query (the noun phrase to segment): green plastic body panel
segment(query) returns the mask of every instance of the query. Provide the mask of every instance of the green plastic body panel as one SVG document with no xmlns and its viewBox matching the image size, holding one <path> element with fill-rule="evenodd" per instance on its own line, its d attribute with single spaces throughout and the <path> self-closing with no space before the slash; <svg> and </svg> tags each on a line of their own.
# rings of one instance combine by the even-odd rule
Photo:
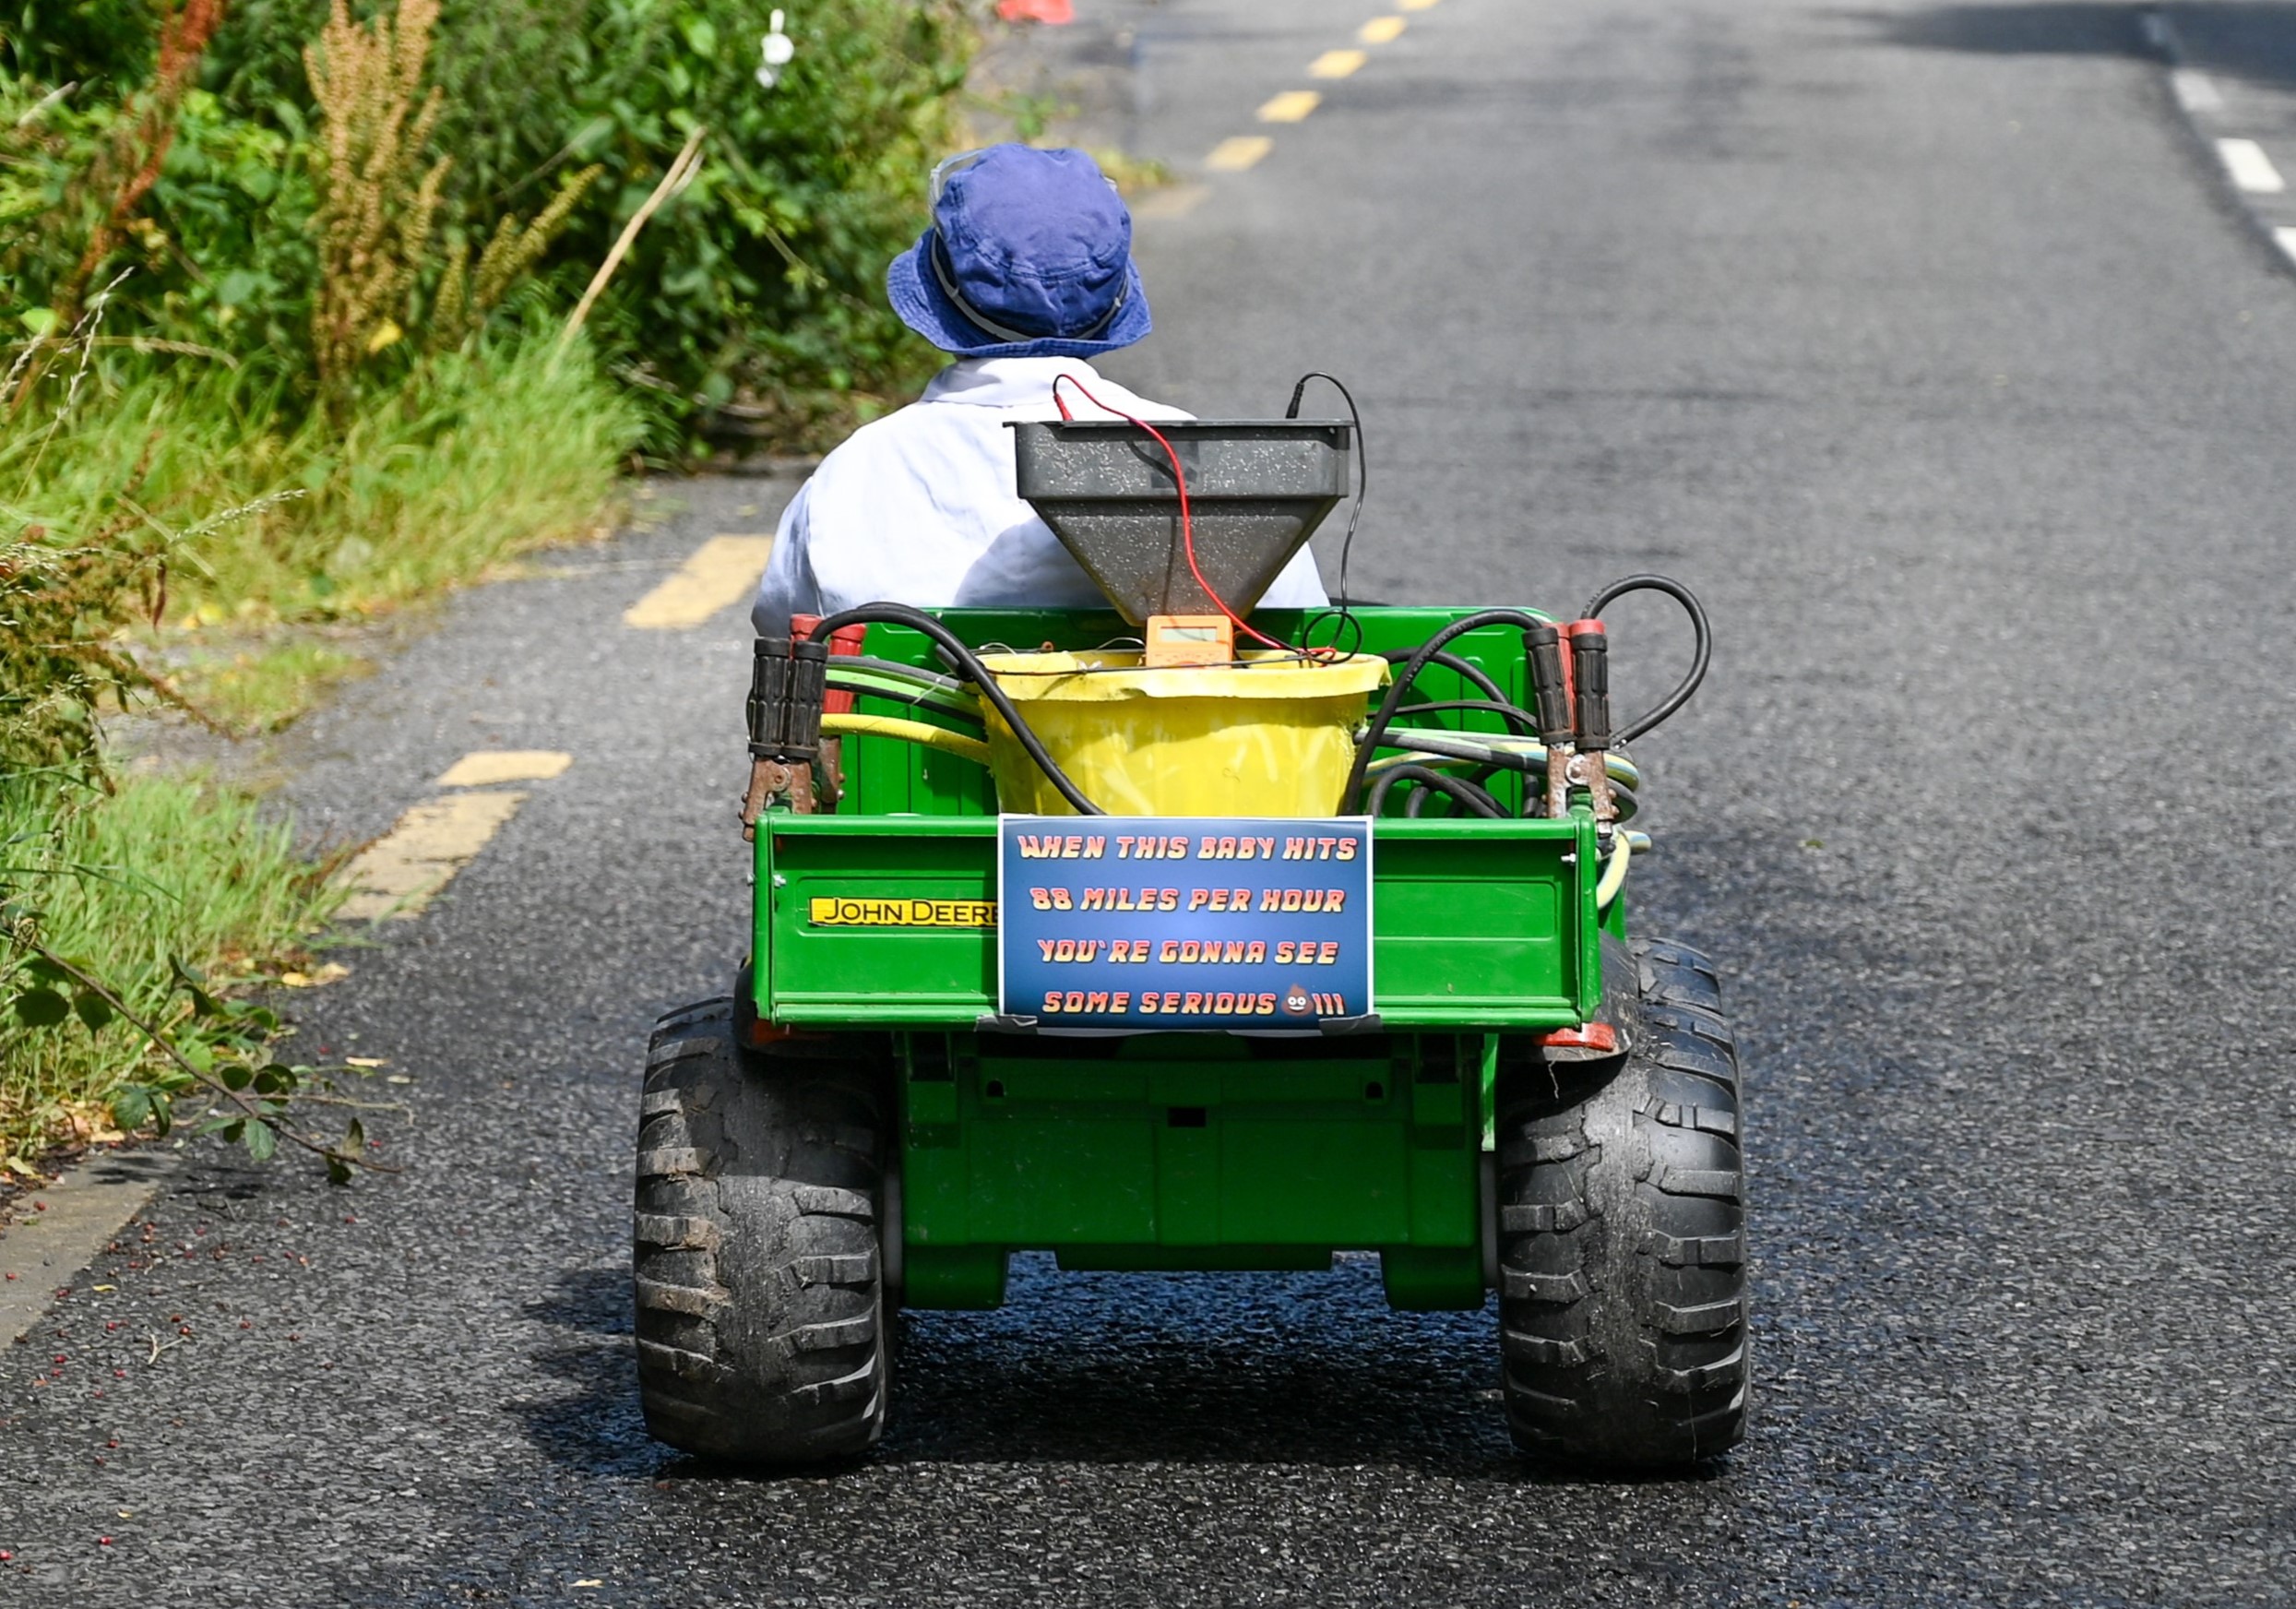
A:
<svg viewBox="0 0 2296 1609">
<path fill-rule="evenodd" d="M 1374 1008 L 1388 1027 L 1554 1028 L 1580 1022 L 1600 995 L 1593 822 L 1584 819 L 1476 822 L 1383 820 L 1374 827 L 1373 908 Z M 793 1027 L 970 1025 L 996 1011 L 996 933 L 983 926 L 849 926 L 815 920 L 815 901 L 874 906 L 904 900 L 950 908 L 941 917 L 996 900 L 994 817 L 774 816 L 758 823 L 756 880 L 773 897 L 758 901 L 755 944 L 760 1018 Z"/>
<path fill-rule="evenodd" d="M 1408 1308 L 1476 1307 L 1483 1301 L 1484 1273 L 1479 1226 L 1487 1035 L 1376 1035 L 1328 1043 L 1148 1034 L 1094 1041 L 923 1033 L 903 1036 L 899 1065 L 906 1302 L 929 1308 L 993 1306 L 1001 1300 L 1008 1251 L 1050 1248 L 1067 1269 L 1325 1268 L 1338 1249 L 1380 1251 L 1390 1301 Z"/>
<path fill-rule="evenodd" d="M 997 1007 L 995 934 L 981 908 L 996 900 L 994 790 L 979 766 L 894 739 L 844 739 L 845 793 L 835 815 L 764 816 L 755 841 L 755 1001 L 761 1020 L 803 1031 L 892 1033 L 898 1096 L 905 1302 L 923 1308 L 997 1305 L 1013 1250 L 1052 1250 L 1066 1269 L 1317 1269 L 1343 1249 L 1380 1253 L 1389 1301 L 1403 1307 L 1474 1307 L 1483 1301 L 1482 1193 L 1497 1069 L 1508 1037 L 1583 1022 L 1601 999 L 1600 936 L 1621 926 L 1623 900 L 1597 914 L 1596 833 L 1591 820 L 1380 819 L 1374 831 L 1374 995 L 1380 1032 L 1329 1039 L 1171 1033 L 1072 1039 L 981 1031 Z M 1112 611 L 944 611 L 941 618 L 969 643 L 1086 649 L 1130 635 Z M 1464 634 L 1450 646 L 1520 707 L 1529 703 L 1519 633 L 1495 626 Z M 1369 651 L 1414 648 L 1461 611 L 1368 608 L 1358 613 Z M 868 653 L 917 665 L 935 665 L 932 644 L 914 631 L 872 626 Z M 838 909 L 922 900 L 929 925 L 879 925 L 837 918 Z M 1421 678 L 1422 699 L 1483 697 L 1457 673 L 1436 667 Z M 1471 710 L 1415 714 L 1412 724 L 1503 732 L 1497 716 Z M 1275 636 L 1295 637 L 1306 616 L 1265 610 L 1254 621 Z M 862 697 L 862 709 L 911 716 L 909 708 Z M 1493 791 L 1519 804 L 1513 779 L 1499 777 Z"/>
</svg>

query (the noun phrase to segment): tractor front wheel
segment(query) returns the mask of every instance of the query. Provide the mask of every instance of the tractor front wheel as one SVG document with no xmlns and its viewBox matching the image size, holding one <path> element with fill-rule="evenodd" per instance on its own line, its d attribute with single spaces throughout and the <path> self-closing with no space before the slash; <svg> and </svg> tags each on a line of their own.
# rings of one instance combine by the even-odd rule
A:
<svg viewBox="0 0 2296 1609">
<path fill-rule="evenodd" d="M 665 1016 L 649 1045 L 637 1142 L 634 1261 L 639 1377 L 646 1424 L 654 1437 L 690 1453 L 735 1464 L 790 1467 L 852 1457 L 875 1445 L 883 1428 L 889 1384 L 888 1311 L 880 1230 L 886 1141 L 883 1092 L 866 1067 L 844 1062 L 767 1063 L 736 1046 L 733 1003 L 720 998 Z"/>
<path fill-rule="evenodd" d="M 1504 1399 L 1512 1436 L 1522 1451 L 1557 1465 L 1625 1473 L 1689 1467 L 1734 1447 L 1743 1436 L 1748 1380 L 1746 1277 L 1737 1069 L 1714 970 L 1695 950 L 1650 941 L 1614 958 L 1636 986 L 1618 1015 L 1627 1045 L 1623 1059 L 1516 1068 L 1499 1089 L 1497 1215 Z"/>
</svg>

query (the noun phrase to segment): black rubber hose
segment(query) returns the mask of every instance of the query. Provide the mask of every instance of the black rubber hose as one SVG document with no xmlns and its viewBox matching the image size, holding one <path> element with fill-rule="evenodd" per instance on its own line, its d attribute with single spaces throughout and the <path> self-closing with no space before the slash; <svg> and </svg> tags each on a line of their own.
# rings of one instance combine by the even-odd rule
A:
<svg viewBox="0 0 2296 1609">
<path fill-rule="evenodd" d="M 1420 765 L 1403 764 L 1387 770 L 1374 783 L 1366 814 L 1378 815 L 1390 790 L 1400 781 L 1409 781 L 1444 793 L 1480 816 L 1503 819 L 1505 814 L 1490 795 L 1471 784 Z"/>
<path fill-rule="evenodd" d="M 1658 726 L 1682 708 L 1701 685 L 1709 665 L 1711 647 L 1710 622 L 1700 602 L 1686 586 L 1667 577 L 1643 573 L 1615 581 L 1597 592 L 1582 613 L 1582 618 L 1599 618 L 1601 610 L 1633 591 L 1659 591 L 1675 600 L 1687 613 L 1694 633 L 1694 654 L 1691 669 L 1674 691 L 1643 715 L 1616 731 L 1611 740 L 1613 746 L 1624 745 Z"/>
<path fill-rule="evenodd" d="M 1527 631 L 1550 624 L 1519 610 L 1494 609 L 1478 612 L 1451 622 L 1410 654 L 1402 671 L 1392 679 L 1386 694 L 1357 747 L 1355 760 L 1341 797 L 1342 806 L 1362 797 L 1367 769 L 1410 684 L 1449 641 L 1469 630 L 1491 625 L 1511 625 Z"/>
<path fill-rule="evenodd" d="M 1426 702 L 1401 707 L 1397 710 L 1398 717 L 1450 710 L 1470 710 L 1497 714 L 1526 735 L 1535 738 L 1539 735 L 1536 719 L 1528 711 L 1501 700 L 1481 699 L 1455 699 Z M 1460 736 L 1470 736 L 1475 734 L 1463 733 Z"/>
<path fill-rule="evenodd" d="M 930 702 L 922 696 L 910 696 L 879 688 L 841 685 L 833 679 L 829 683 L 829 691 L 847 693 L 854 697 L 885 701 L 906 706 L 922 715 L 931 714 L 962 734 L 978 736 L 985 725 L 981 718 L 961 714 L 942 705 Z"/>
<path fill-rule="evenodd" d="M 1491 781 L 1499 770 L 1506 768 L 1487 766 L 1479 768 L 1455 780 L 1462 781 L 1491 801 L 1500 818 L 1509 818 L 1512 814 L 1490 789 Z"/>
<path fill-rule="evenodd" d="M 893 602 L 874 602 L 834 614 L 815 626 L 813 637 L 825 641 L 836 631 L 849 625 L 879 623 L 902 626 L 922 633 L 950 653 L 966 669 L 984 697 L 1005 721 L 1030 759 L 1079 815 L 1100 816 L 1107 813 L 1085 795 L 1064 772 L 973 651 L 937 619 L 919 609 Z"/>
<path fill-rule="evenodd" d="M 1472 685 L 1488 698 L 1500 703 L 1505 702 L 1505 693 L 1489 675 L 1463 657 L 1440 651 L 1428 661 L 1453 671 Z M 1381 656 L 1393 663 L 1409 660 L 1415 650 L 1384 650 Z"/>
<path fill-rule="evenodd" d="M 832 669 L 846 668 L 863 671 L 875 671 L 953 691 L 960 690 L 963 685 L 956 678 L 898 661 L 865 655 L 832 655 Z"/>
<path fill-rule="evenodd" d="M 1452 777 L 1453 781 L 1461 782 L 1489 800 L 1499 812 L 1499 818 L 1505 818 L 1507 813 L 1504 805 L 1490 793 L 1488 784 L 1495 768 L 1483 767 L 1462 777 Z M 1425 804 L 1438 791 L 1422 787 L 1414 790 L 1406 802 L 1404 814 L 1411 819 L 1422 818 Z"/>
</svg>

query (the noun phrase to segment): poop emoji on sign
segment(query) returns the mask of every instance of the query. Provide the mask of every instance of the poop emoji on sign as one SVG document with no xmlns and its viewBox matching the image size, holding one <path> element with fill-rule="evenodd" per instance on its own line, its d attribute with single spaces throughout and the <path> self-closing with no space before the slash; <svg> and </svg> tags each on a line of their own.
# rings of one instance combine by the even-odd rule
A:
<svg viewBox="0 0 2296 1609">
<path fill-rule="evenodd" d="M 1309 994 L 1301 983 L 1293 983 L 1282 999 L 1282 1008 L 1288 1015 L 1302 1016 L 1313 1014 L 1314 1003 Z"/>
</svg>

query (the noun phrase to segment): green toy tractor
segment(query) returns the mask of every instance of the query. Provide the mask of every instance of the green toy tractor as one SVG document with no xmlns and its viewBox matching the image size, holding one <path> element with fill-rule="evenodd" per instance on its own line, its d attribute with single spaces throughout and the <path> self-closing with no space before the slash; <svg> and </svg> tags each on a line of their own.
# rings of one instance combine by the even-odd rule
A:
<svg viewBox="0 0 2296 1609">
<path fill-rule="evenodd" d="M 646 1422 L 659 1440 L 715 1460 L 786 1468 L 850 1459 L 877 1443 L 887 1417 L 898 1312 L 998 1306 L 1014 1251 L 1052 1251 L 1064 1270 L 1319 1269 L 1339 1251 L 1374 1251 L 1397 1309 L 1497 1309 L 1496 1359 L 1508 1428 L 1523 1451 L 1561 1468 L 1627 1472 L 1690 1467 L 1737 1444 L 1746 1416 L 1748 1323 L 1737 1070 L 1714 968 L 1690 948 L 1630 934 L 1624 891 L 1640 773 L 1624 747 L 1689 697 L 1707 663 L 1705 615 L 1677 583 L 1633 577 L 1562 625 L 1529 610 L 1339 606 L 1322 615 L 1250 607 L 1346 489 L 1350 424 L 1294 421 L 1017 426 L 1020 489 L 1111 597 L 1108 611 L 861 608 L 759 641 L 750 707 L 755 891 L 753 947 L 733 994 L 664 1017 L 648 1051 L 636 1159 L 635 1261 L 638 1356 Z M 1691 674 L 1658 709 L 1612 731 L 1601 610 L 1637 588 L 1676 597 L 1697 633 Z"/>
</svg>

